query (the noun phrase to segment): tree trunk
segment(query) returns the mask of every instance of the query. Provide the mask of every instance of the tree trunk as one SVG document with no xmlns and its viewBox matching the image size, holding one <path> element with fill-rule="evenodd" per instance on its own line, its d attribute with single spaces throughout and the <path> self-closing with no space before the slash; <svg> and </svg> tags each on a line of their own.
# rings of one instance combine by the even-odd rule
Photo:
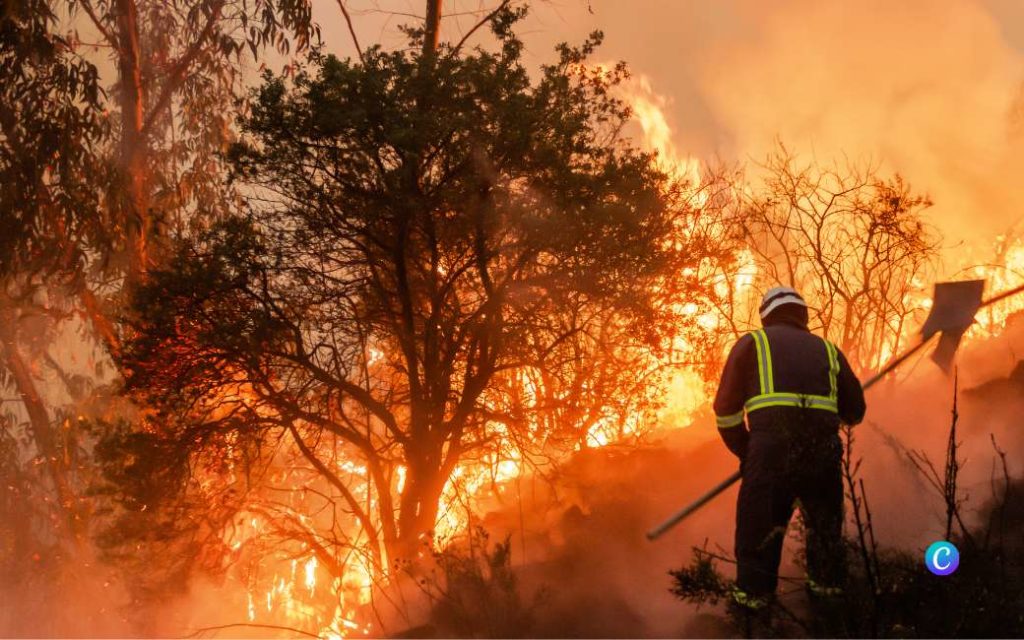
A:
<svg viewBox="0 0 1024 640">
<path fill-rule="evenodd" d="M 447 479 L 440 470 L 424 463 L 414 463 L 410 460 L 403 490 L 399 501 L 398 535 L 393 548 L 388 551 L 389 559 L 415 560 L 420 552 L 429 552 L 438 515 L 440 498 Z"/>
<path fill-rule="evenodd" d="M 148 173 L 143 132 L 145 107 L 141 70 L 141 57 L 136 0 L 116 0 L 119 45 L 118 58 L 120 82 L 121 116 L 120 167 L 124 180 L 124 194 L 121 204 L 122 221 L 126 235 L 126 248 L 128 255 L 128 285 L 136 283 L 144 276 L 148 259 L 148 240 L 153 228 L 149 209 L 148 186 Z"/>
<path fill-rule="evenodd" d="M 53 483 L 60 507 L 66 516 L 67 527 L 76 543 L 80 543 L 79 535 L 83 528 L 76 498 L 67 478 L 65 461 L 59 450 L 59 443 L 51 424 L 49 415 L 27 363 L 17 343 L 16 326 L 16 313 L 10 301 L 0 293 L 0 352 L 28 415 L 37 452 L 43 459 Z"/>
<path fill-rule="evenodd" d="M 427 0 L 423 52 L 424 57 L 431 57 L 435 55 L 439 41 L 440 23 L 442 12 L 442 0 Z"/>
</svg>

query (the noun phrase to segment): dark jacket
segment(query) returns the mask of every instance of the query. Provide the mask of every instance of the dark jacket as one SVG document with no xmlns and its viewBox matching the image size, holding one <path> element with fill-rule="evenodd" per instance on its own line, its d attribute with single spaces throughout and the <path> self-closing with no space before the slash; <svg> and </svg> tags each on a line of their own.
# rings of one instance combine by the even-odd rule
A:
<svg viewBox="0 0 1024 640">
<path fill-rule="evenodd" d="M 837 350 L 839 369 L 836 379 L 837 385 L 838 414 L 823 410 L 784 406 L 759 408 L 746 414 L 746 423 L 718 430 L 731 451 L 742 459 L 745 455 L 750 430 L 790 428 L 823 435 L 836 433 L 841 422 L 852 425 L 863 420 L 866 408 L 862 387 L 842 353 Z M 764 320 L 764 329 L 770 345 L 775 391 L 827 396 L 830 392 L 829 359 L 824 340 L 809 331 L 798 314 L 774 313 Z M 749 333 L 739 339 L 728 356 L 714 403 L 715 416 L 731 416 L 743 411 L 745 402 L 760 393 L 757 355 L 753 337 Z"/>
</svg>

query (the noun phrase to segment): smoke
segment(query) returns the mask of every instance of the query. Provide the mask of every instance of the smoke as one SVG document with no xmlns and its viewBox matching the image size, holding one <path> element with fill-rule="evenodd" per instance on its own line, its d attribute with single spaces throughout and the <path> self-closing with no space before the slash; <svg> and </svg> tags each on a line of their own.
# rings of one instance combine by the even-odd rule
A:
<svg viewBox="0 0 1024 640">
<path fill-rule="evenodd" d="M 777 136 L 797 148 L 827 159 L 842 155 L 874 158 L 887 169 L 901 173 L 935 198 L 934 220 L 950 240 L 987 238 L 1022 215 L 1022 194 L 1011 186 L 1024 168 L 1020 127 L 1022 53 L 1009 45 L 994 16 L 979 3 L 919 1 L 892 3 L 876 0 L 859 3 L 824 3 L 801 0 L 779 4 L 742 1 L 736 6 L 756 32 L 727 32 L 710 43 L 709 53 L 698 72 L 698 82 L 710 108 L 730 140 L 730 155 L 761 157 Z"/>
<path fill-rule="evenodd" d="M 951 246 L 988 240 L 1024 215 L 1024 194 L 1014 186 L 1024 167 L 1022 82 L 1024 78 L 1024 38 L 1020 5 L 1009 0 L 913 0 L 897 3 L 875 0 L 853 3 L 790 0 L 768 3 L 752 0 L 713 2 L 626 3 L 605 0 L 573 5 L 539 3 L 532 8 L 526 47 L 539 58 L 558 40 L 578 41 L 590 30 L 600 28 L 608 33 L 601 59 L 625 59 L 634 71 L 648 77 L 655 92 L 667 97 L 667 117 L 679 152 L 707 160 L 760 161 L 778 139 L 822 163 L 846 159 L 876 162 L 884 172 L 898 172 L 936 201 L 930 215 Z M 951 273 L 961 266 L 952 251 L 947 266 Z"/>
<path fill-rule="evenodd" d="M 956 382 L 958 459 L 962 462 L 959 485 L 965 519 L 972 526 L 985 525 L 979 519 L 985 504 L 1002 493 L 1004 480 L 1000 460 L 993 443 L 1006 452 L 1009 475 L 1019 478 L 1024 471 L 1024 459 L 1018 453 L 1024 449 L 1024 429 L 1020 417 L 1024 408 L 1024 369 L 1017 369 L 1024 355 L 1019 348 L 1024 341 L 1024 324 L 1017 319 L 1000 336 L 963 345 L 954 374 L 946 376 L 924 357 L 918 364 L 908 363 L 915 370 L 869 392 L 869 411 L 865 424 L 858 428 L 857 452 L 864 458 L 863 472 L 870 496 L 877 503 L 879 531 L 886 544 L 908 548 L 924 547 L 943 536 L 945 515 L 942 499 L 908 460 L 907 451 L 924 452 L 942 475 L 953 406 L 954 386 Z"/>
<path fill-rule="evenodd" d="M 1019 3 L 936 1 L 834 3 L 794 0 L 778 3 L 736 0 L 722 3 L 674 3 L 671 9 L 652 6 L 639 22 L 678 32 L 676 37 L 609 36 L 621 48 L 614 51 L 651 79 L 654 89 L 677 97 L 667 105 L 677 148 L 704 157 L 757 162 L 780 140 L 799 153 L 820 163 L 871 160 L 884 172 L 900 172 L 917 190 L 929 193 L 936 204 L 926 214 L 945 236 L 944 277 L 956 277 L 967 264 L 991 262 L 991 241 L 1024 217 L 1024 194 L 1016 185 L 1024 170 L 1024 32 L 1012 30 L 1021 12 Z M 907 461 L 906 449 L 925 452 L 941 472 L 953 398 L 953 382 L 923 361 L 912 374 L 907 366 L 893 381 L 870 392 L 867 422 L 856 430 L 856 445 L 880 537 L 887 544 L 906 547 L 925 546 L 943 534 L 942 502 Z M 1021 451 L 1024 440 L 1020 427 L 1020 388 L 971 394 L 965 390 L 1012 373 L 1024 333 L 1018 327 L 993 340 L 966 344 L 960 360 L 960 430 L 964 467 L 961 480 L 968 513 L 979 509 L 991 494 L 993 451 L 990 433 L 1004 450 Z M 605 2 L 597 13 L 606 17 L 618 9 Z M 1022 462 L 1010 455 L 1011 472 L 1020 474 Z M 672 18 L 651 14 L 674 11 Z"/>
<path fill-rule="evenodd" d="M 513 564 L 526 597 L 542 594 L 532 634 L 549 637 L 662 637 L 717 636 L 730 633 L 719 606 L 697 610 L 670 595 L 667 570 L 688 564 L 694 547 L 704 547 L 723 556 L 732 556 L 736 489 L 730 489 L 656 541 L 648 543 L 643 533 L 729 475 L 737 466 L 705 415 L 688 428 L 666 432 L 655 446 L 631 448 L 606 447 L 581 453 L 557 474 L 555 495 L 543 490 L 537 495 L 536 478 L 526 477 L 508 504 L 487 514 L 482 523 L 497 539 L 509 534 L 513 544 Z M 864 480 L 877 539 L 883 549 L 921 550 L 944 536 L 945 514 L 941 495 L 910 462 L 909 451 L 925 454 L 942 474 L 952 413 L 954 380 L 923 356 L 868 392 L 868 413 L 865 422 L 854 429 L 854 459 L 863 460 L 857 477 Z M 1000 337 L 965 344 L 958 363 L 959 459 L 963 462 L 959 485 L 964 517 L 970 527 L 983 526 L 984 507 L 1003 492 L 1003 475 L 991 438 L 1008 453 L 1009 474 L 1018 478 L 1024 470 L 1024 433 L 1019 416 L 1024 415 L 1024 368 L 1014 375 L 1019 356 L 1012 349 L 1024 340 L 1023 322 L 1009 326 Z M 795 561 L 799 542 L 791 534 L 779 574 L 798 579 L 804 574 Z M 733 576 L 733 565 L 718 563 L 725 576 Z"/>
<path fill-rule="evenodd" d="M 537 637 L 673 637 L 716 634 L 716 620 L 701 619 L 693 607 L 683 604 L 668 592 L 672 581 L 667 571 L 688 563 L 693 546 L 731 554 L 735 487 L 654 542 L 646 540 L 644 533 L 737 469 L 736 460 L 719 441 L 712 420 L 706 415 L 689 428 L 663 432 L 661 440 L 642 447 L 610 445 L 581 452 L 559 469 L 550 486 L 534 477 L 524 477 L 519 491 L 509 494 L 510 503 L 485 515 L 482 525 L 498 540 L 510 535 L 513 566 L 526 600 L 536 602 L 530 634 Z"/>
</svg>

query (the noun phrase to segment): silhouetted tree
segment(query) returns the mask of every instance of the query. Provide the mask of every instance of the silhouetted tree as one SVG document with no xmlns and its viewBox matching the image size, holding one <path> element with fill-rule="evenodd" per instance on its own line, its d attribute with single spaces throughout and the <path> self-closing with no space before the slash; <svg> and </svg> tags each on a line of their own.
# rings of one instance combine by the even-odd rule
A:
<svg viewBox="0 0 1024 640">
<path fill-rule="evenodd" d="M 558 373 L 550 357 L 589 327 L 565 318 L 573 309 L 603 316 L 615 334 L 591 333 L 589 340 L 617 339 L 621 349 L 658 349 L 674 331 L 683 269 L 697 258 L 679 232 L 691 211 L 681 203 L 680 188 L 620 135 L 629 110 L 608 91 L 625 73 L 592 73 L 582 64 L 601 39 L 597 33 L 581 48 L 559 47 L 559 59 L 533 80 L 521 61 L 522 46 L 510 30 L 522 12 L 504 9 L 491 18 L 499 50 L 465 53 L 441 44 L 431 65 L 420 64 L 420 48 L 401 52 L 364 51 L 362 64 L 314 55 L 310 66 L 290 81 L 269 76 L 243 126 L 246 136 L 233 155 L 249 206 L 196 241 L 183 244 L 168 269 L 156 270 L 135 301 L 134 339 L 125 353 L 131 391 L 156 410 L 151 427 L 196 452 L 213 445 L 229 455 L 243 442 L 271 444 L 287 438 L 327 501 L 342 507 L 359 526 L 338 533 L 333 524 L 312 532 L 287 529 L 315 549 L 366 538 L 375 560 L 412 557 L 434 529 L 442 490 L 458 466 L 516 430 L 523 439 L 542 438 L 534 422 L 503 422 L 494 415 L 526 366 Z M 600 350 L 588 349 L 584 357 L 605 358 Z"/>
</svg>

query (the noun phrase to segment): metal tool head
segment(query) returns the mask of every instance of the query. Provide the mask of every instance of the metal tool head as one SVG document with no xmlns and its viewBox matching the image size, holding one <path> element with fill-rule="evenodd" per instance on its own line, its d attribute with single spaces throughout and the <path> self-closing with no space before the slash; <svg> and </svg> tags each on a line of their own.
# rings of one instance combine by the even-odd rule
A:
<svg viewBox="0 0 1024 640">
<path fill-rule="evenodd" d="M 984 279 L 965 281 L 939 283 L 935 285 L 933 303 L 932 307 L 922 329 L 922 339 L 927 340 L 936 333 L 941 333 L 940 339 L 932 358 L 943 370 L 948 371 L 963 335 L 973 322 L 975 315 L 981 306 L 985 283 Z"/>
</svg>

